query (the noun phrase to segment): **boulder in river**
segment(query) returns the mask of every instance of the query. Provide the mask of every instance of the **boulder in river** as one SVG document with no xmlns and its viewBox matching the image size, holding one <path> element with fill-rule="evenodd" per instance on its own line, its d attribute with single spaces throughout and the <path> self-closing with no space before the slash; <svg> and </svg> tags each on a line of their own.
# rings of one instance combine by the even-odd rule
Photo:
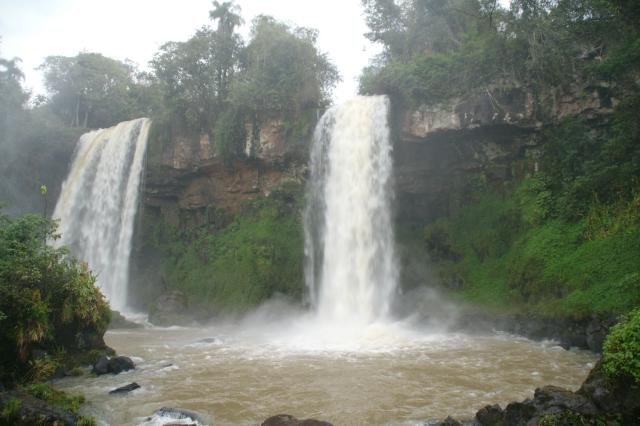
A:
<svg viewBox="0 0 640 426">
<path fill-rule="evenodd" d="M 101 356 L 96 362 L 93 366 L 92 370 L 94 374 L 101 375 L 109 373 L 114 374 L 118 374 L 124 371 L 135 369 L 135 365 L 132 360 L 128 357 L 124 356 L 115 356 L 110 358 L 106 356 Z"/>
<path fill-rule="evenodd" d="M 109 394 L 121 394 L 128 393 L 132 391 L 140 388 L 140 386 L 136 382 L 132 382 L 132 383 L 119 387 L 110 391 Z"/>
<path fill-rule="evenodd" d="M 142 328 L 143 326 L 142 324 L 131 321 L 125 318 L 120 312 L 112 310 L 111 313 L 111 318 L 108 329 L 129 329 Z"/>
<path fill-rule="evenodd" d="M 171 423 L 166 423 L 166 421 L 176 420 L 181 422 L 176 424 L 184 425 L 204 425 L 205 423 L 199 414 L 193 411 L 185 409 L 169 407 L 162 407 L 154 412 L 152 416 L 149 417 L 145 420 L 158 422 L 162 421 L 165 426 L 167 426 Z M 190 421 L 194 423 L 184 423 L 184 421 Z"/>
<path fill-rule="evenodd" d="M 332 424 L 324 421 L 320 421 L 315 419 L 309 419 L 299 420 L 292 415 L 284 414 L 280 414 L 267 418 L 260 426 L 332 426 Z"/>
</svg>

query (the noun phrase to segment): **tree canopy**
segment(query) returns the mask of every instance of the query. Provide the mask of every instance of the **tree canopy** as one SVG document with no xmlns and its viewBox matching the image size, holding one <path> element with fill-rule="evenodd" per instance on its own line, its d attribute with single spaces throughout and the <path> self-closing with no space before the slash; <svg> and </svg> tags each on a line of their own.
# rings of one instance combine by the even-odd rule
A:
<svg viewBox="0 0 640 426">
<path fill-rule="evenodd" d="M 614 78 L 613 72 L 624 73 L 624 66 L 637 64 L 640 53 L 638 37 L 639 21 L 629 18 L 640 16 L 638 3 L 620 0 L 513 0 L 509 9 L 502 8 L 495 0 L 362 0 L 370 31 L 366 36 L 384 46 L 384 52 L 365 72 L 361 79 L 361 91 L 365 93 L 387 93 L 420 102 L 432 102 L 484 87 L 509 82 L 535 87 L 569 86 L 579 77 Z M 592 59 L 599 60 L 594 66 Z"/>
<path fill-rule="evenodd" d="M 74 57 L 52 56 L 47 57 L 40 68 L 44 71 L 45 85 L 51 96 L 51 106 L 62 118 L 67 124 L 77 127 L 107 127 L 131 117 L 132 113 L 136 110 L 135 101 L 132 97 L 132 89 L 135 84 L 134 77 L 134 70 L 132 66 L 104 56 L 98 53 L 81 53 Z"/>
</svg>

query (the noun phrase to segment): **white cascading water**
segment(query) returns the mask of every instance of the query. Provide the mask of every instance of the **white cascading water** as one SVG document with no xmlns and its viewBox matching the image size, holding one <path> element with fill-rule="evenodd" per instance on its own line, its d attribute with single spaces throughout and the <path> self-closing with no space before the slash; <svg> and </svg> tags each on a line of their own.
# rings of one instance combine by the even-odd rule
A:
<svg viewBox="0 0 640 426">
<path fill-rule="evenodd" d="M 311 303 L 316 309 L 320 320 L 324 322 L 356 324 L 363 326 L 387 320 L 391 300 L 397 283 L 397 270 L 394 253 L 394 239 L 391 221 L 392 168 L 391 147 L 387 120 L 389 101 L 383 96 L 357 97 L 326 112 L 316 127 L 311 153 L 309 195 L 305 216 L 306 279 Z"/>
<path fill-rule="evenodd" d="M 82 135 L 78 142 L 69 174 L 63 185 L 53 216 L 60 221 L 59 231 L 62 237 L 54 244 L 68 246 L 72 254 L 86 262 L 97 277 L 97 283 L 109 301 L 113 310 L 127 311 L 129 260 L 135 215 L 137 210 L 141 177 L 143 170 L 150 120 L 143 118 L 121 123 L 111 128 L 93 131 Z"/>
</svg>

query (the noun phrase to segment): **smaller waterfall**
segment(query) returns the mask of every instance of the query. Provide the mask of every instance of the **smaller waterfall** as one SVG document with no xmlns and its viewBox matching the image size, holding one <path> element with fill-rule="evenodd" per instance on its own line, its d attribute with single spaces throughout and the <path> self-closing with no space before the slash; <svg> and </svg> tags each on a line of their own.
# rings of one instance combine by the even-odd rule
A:
<svg viewBox="0 0 640 426">
<path fill-rule="evenodd" d="M 321 321 L 337 323 L 366 325 L 386 319 L 397 280 L 393 235 L 390 210 L 392 167 L 391 149 L 387 119 L 389 99 L 382 96 L 370 97 L 359 97 L 344 104 L 330 109 L 323 116 L 317 126 L 311 151 L 309 195 L 305 216 L 306 281 L 309 288 L 310 301 L 316 308 Z"/>
<path fill-rule="evenodd" d="M 143 118 L 121 123 L 112 128 L 93 131 L 82 135 L 77 144 L 70 172 L 63 185 L 53 216 L 60 221 L 59 230 L 62 236 L 55 244 L 68 246 L 72 254 L 86 262 L 97 277 L 97 283 L 109 301 L 113 309 L 124 311 L 127 305 L 129 262 L 135 215 L 137 210 L 140 184 L 144 163 L 150 120 Z"/>
</svg>

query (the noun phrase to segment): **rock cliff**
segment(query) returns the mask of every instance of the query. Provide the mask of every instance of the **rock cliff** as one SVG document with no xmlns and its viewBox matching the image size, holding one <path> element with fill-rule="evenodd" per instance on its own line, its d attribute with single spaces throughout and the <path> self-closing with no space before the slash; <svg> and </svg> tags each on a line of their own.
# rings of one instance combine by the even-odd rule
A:
<svg viewBox="0 0 640 426">
<path fill-rule="evenodd" d="M 404 220 L 426 222 L 455 211 L 466 199 L 479 179 L 490 185 L 537 171 L 540 147 L 544 142 L 542 134 L 545 127 L 568 117 L 576 116 L 595 121 L 603 120 L 611 113 L 616 101 L 608 84 L 577 85 L 569 90 L 538 93 L 524 87 L 498 88 L 484 91 L 436 105 L 421 105 L 410 107 L 396 105 L 393 112 L 395 128 L 396 193 L 399 219 Z"/>
</svg>

